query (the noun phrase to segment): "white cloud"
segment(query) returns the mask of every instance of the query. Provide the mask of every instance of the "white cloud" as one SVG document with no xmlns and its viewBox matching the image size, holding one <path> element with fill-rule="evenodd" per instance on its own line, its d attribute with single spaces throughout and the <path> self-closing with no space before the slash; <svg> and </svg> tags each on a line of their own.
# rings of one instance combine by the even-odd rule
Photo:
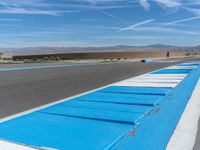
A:
<svg viewBox="0 0 200 150">
<path fill-rule="evenodd" d="M 134 30 L 134 29 L 143 25 L 148 24 L 154 21 L 154 19 L 149 19 L 141 22 L 139 22 L 135 24 L 133 24 L 127 27 L 120 29 L 120 31 L 123 31 Z"/>
<path fill-rule="evenodd" d="M 200 5 L 200 1 L 196 0 L 190 0 L 185 2 L 185 6 L 196 6 Z"/>
<path fill-rule="evenodd" d="M 113 14 L 101 9 L 93 8 L 103 14 L 112 18 L 118 20 L 122 22 L 127 22 L 125 20 L 115 15 L 113 15 Z"/>
<path fill-rule="evenodd" d="M 115 3 L 119 2 L 123 2 L 125 0 L 75 0 L 78 1 L 84 1 L 89 2 L 89 3 L 94 5 L 101 4 Z"/>
<path fill-rule="evenodd" d="M 104 8 L 118 8 L 122 6 L 118 5 L 112 5 L 112 4 L 117 2 L 121 2 L 124 0 L 75 0 L 78 1 L 84 1 L 88 2 L 91 6 L 89 6 L 90 9 L 94 9 L 99 12 L 105 15 L 114 19 L 122 22 L 126 22 L 125 20 L 109 12 L 104 10 Z M 98 4 L 104 4 L 103 7 L 101 5 L 99 8 Z"/>
<path fill-rule="evenodd" d="M 163 23 L 163 25 L 171 25 L 180 23 L 185 22 L 191 21 L 195 20 L 200 19 L 200 16 L 194 16 L 196 17 L 192 17 L 184 19 L 174 21 L 166 23 Z"/>
<path fill-rule="evenodd" d="M 154 1 L 160 5 L 164 6 L 165 7 L 180 7 L 182 5 L 181 0 L 151 0 Z"/>
<path fill-rule="evenodd" d="M 149 5 L 148 0 L 140 0 L 140 4 L 143 8 L 144 7 L 145 10 L 148 10 L 150 6 L 150 3 Z"/>
<path fill-rule="evenodd" d="M 18 21 L 16 22 L 20 21 L 24 21 L 21 19 L 16 19 L 10 18 L 6 18 L 2 19 L 1 17 L 0 21 Z"/>
<path fill-rule="evenodd" d="M 39 5 L 44 1 L 42 0 L 2 0 L 0 1 L 0 5 L 1 5 L 9 7 L 15 7 L 26 6 L 30 6 Z"/>
<path fill-rule="evenodd" d="M 62 11 L 46 10 L 30 9 L 24 8 L 20 8 L 11 7 L 4 9 L 0 9 L 0 14 L 24 14 L 39 15 L 49 15 L 56 16 L 62 14 L 60 13 L 71 12 L 73 11 Z"/>
<path fill-rule="evenodd" d="M 160 39 L 167 39 L 167 37 L 162 36 L 158 36 L 144 35 L 143 36 L 139 35 L 134 35 L 136 36 L 108 36 L 103 38 L 110 39 L 117 39 L 122 40 L 120 39 L 129 40 L 145 40 Z"/>
<path fill-rule="evenodd" d="M 173 34 L 178 34 L 193 35 L 200 35 L 200 33 L 193 31 L 181 30 L 172 28 L 158 27 L 154 27 L 148 26 L 150 27 L 145 27 L 135 28 L 134 31 L 140 31 L 141 33 L 141 31 L 145 32 L 143 31 L 148 32 L 155 32 Z"/>
<path fill-rule="evenodd" d="M 185 9 L 189 11 L 198 16 L 200 16 L 200 9 L 195 8 L 191 8 L 185 7 Z"/>
<path fill-rule="evenodd" d="M 42 0 L 0 0 L 0 4 L 1 8 L 0 10 L 0 14 L 23 14 L 40 15 L 51 15 L 55 16 L 59 15 L 63 13 L 70 12 L 75 12 L 70 10 L 49 9 L 44 9 L 44 7 L 48 7 L 51 6 L 51 3 L 48 3 L 48 1 Z"/>
<path fill-rule="evenodd" d="M 183 0 L 139 0 L 139 1 L 141 5 L 142 6 L 143 6 L 145 10 L 148 10 L 150 8 L 151 2 L 155 2 L 156 3 L 162 7 L 164 7 L 173 8 L 182 6 L 182 5 L 181 1 Z"/>
</svg>

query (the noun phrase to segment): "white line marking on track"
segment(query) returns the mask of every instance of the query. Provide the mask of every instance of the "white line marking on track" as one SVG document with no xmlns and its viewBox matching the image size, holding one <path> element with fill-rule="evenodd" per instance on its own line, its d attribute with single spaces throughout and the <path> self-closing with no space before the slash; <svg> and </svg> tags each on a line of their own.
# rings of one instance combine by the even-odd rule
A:
<svg viewBox="0 0 200 150">
<path fill-rule="evenodd" d="M 187 76 L 187 74 L 146 74 L 138 76 L 139 77 L 172 77 L 183 78 Z"/>
<path fill-rule="evenodd" d="M 0 140 L 0 145 L 2 150 L 36 150 L 36 149 L 24 146 L 12 143 Z"/>
<path fill-rule="evenodd" d="M 176 87 L 177 83 L 158 83 L 154 82 L 150 83 L 138 83 L 134 82 L 136 83 L 132 82 L 128 82 L 124 81 L 123 82 L 114 84 L 114 86 L 132 86 L 136 87 L 134 86 L 139 87 L 163 87 L 164 89 L 164 87 L 168 88 L 172 88 Z"/>
<path fill-rule="evenodd" d="M 168 69 L 196 69 L 198 67 L 196 66 L 172 66 L 170 67 L 166 68 Z"/>
<path fill-rule="evenodd" d="M 175 82 L 173 83 L 178 83 L 183 80 L 166 79 L 157 79 L 149 78 L 151 79 L 147 78 L 143 79 L 144 78 L 137 78 L 135 79 L 130 79 L 125 81 L 130 82 L 143 82 L 141 83 L 152 82 L 163 83 L 164 82 L 168 83 Z"/>
<path fill-rule="evenodd" d="M 198 123 L 200 115 L 200 99 L 199 101 L 200 95 L 200 80 L 199 80 L 193 92 L 192 96 L 189 101 L 183 114 L 168 144 L 167 149 L 168 150 L 192 150 L 195 142 L 196 136 L 198 129 Z"/>
</svg>

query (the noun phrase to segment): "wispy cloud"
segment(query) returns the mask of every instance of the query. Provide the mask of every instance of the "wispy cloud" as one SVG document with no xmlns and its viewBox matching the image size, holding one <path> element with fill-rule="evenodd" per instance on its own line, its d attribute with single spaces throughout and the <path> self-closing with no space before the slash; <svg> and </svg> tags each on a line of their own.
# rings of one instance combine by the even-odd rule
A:
<svg viewBox="0 0 200 150">
<path fill-rule="evenodd" d="M 196 6 L 200 5 L 200 1 L 196 0 L 188 0 L 190 1 L 185 1 L 185 6 Z"/>
<path fill-rule="evenodd" d="M 148 24 L 154 21 L 154 19 L 149 19 L 147 20 L 133 24 L 127 27 L 120 29 L 120 31 L 124 31 L 133 30 L 138 27 Z"/>
<path fill-rule="evenodd" d="M 35 9 L 19 8 L 8 8 L 4 9 L 0 9 L 0 14 L 24 14 L 39 15 L 48 15 L 57 16 L 63 13 L 69 12 L 73 12 L 71 11 L 63 11 L 47 10 L 41 10 Z"/>
<path fill-rule="evenodd" d="M 99 29 L 108 30 L 116 30 L 117 31 L 121 29 L 120 27 L 114 27 L 100 26 L 96 26 L 95 28 Z"/>
<path fill-rule="evenodd" d="M 178 7 L 182 6 L 182 5 L 181 1 L 183 0 L 151 0 L 159 4 L 160 5 L 164 6 L 165 7 Z"/>
<path fill-rule="evenodd" d="M 148 10 L 150 7 L 150 3 L 149 5 L 148 0 L 140 0 L 140 4 L 143 8 L 144 7 L 145 10 Z"/>
<path fill-rule="evenodd" d="M 191 8 L 185 7 L 185 9 L 189 11 L 198 16 L 200 16 L 200 9 L 196 8 Z"/>
<path fill-rule="evenodd" d="M 0 21 L 24 21 L 22 19 L 18 19 L 8 18 L 3 18 L 5 19 L 0 19 Z"/>
<path fill-rule="evenodd" d="M 43 0 L 1 0 L 0 3 L 0 5 L 10 7 L 15 7 L 28 6 L 32 6 L 39 5 L 43 3 Z"/>
<path fill-rule="evenodd" d="M 42 41 L 47 41 L 48 44 L 55 41 L 63 41 L 63 42 L 72 40 L 76 45 L 80 39 L 80 41 L 88 41 L 89 44 L 97 39 L 102 40 L 102 44 L 113 42 L 114 43 L 131 43 L 135 41 L 143 43 L 143 41 L 149 42 L 156 42 L 163 38 L 163 41 L 169 41 L 176 42 L 181 39 L 174 40 L 173 37 L 194 37 L 190 40 L 199 42 L 200 32 L 198 32 L 198 19 L 200 19 L 200 5 L 199 0 L 55 0 L 0 0 L 0 6 L 1 38 L 9 41 L 10 39 L 17 40 L 28 40 L 38 42 L 38 40 L 42 46 Z M 110 36 L 111 40 L 105 39 Z M 193 24 L 195 20 L 197 24 Z M 65 14 L 66 13 L 70 13 L 71 15 Z M 146 15 L 148 18 L 144 19 Z M 71 14 L 75 12 L 77 14 Z M 36 22 L 39 20 L 40 18 L 40 22 Z"/>
<path fill-rule="evenodd" d="M 124 0 L 84 0 L 82 1 L 87 1 L 91 6 L 92 9 L 94 9 L 99 12 L 105 15 L 114 19 L 122 22 L 127 22 L 122 18 L 120 18 L 120 17 L 113 14 L 107 11 L 106 11 L 100 7 L 98 7 L 98 4 L 104 4 L 108 5 L 109 3 L 109 5 L 117 2 L 121 2 Z"/>
<path fill-rule="evenodd" d="M 200 6 L 200 2 L 196 0 L 139 0 L 140 4 L 145 10 L 149 10 L 153 4 L 156 4 L 163 8 L 163 9 L 168 11 L 169 9 L 167 8 L 170 8 L 170 11 L 173 13 L 175 13 L 182 9 L 184 9 L 188 11 L 193 13 L 194 14 L 199 16 L 200 14 L 200 8 L 197 6 Z"/>
<path fill-rule="evenodd" d="M 136 36 L 108 36 L 103 38 L 110 39 L 116 39 L 131 40 L 145 40 L 160 39 L 166 39 L 167 37 L 162 36 L 158 36 L 144 35 L 143 36 L 139 35 L 134 35 Z"/>
<path fill-rule="evenodd" d="M 115 3 L 122 2 L 125 0 L 74 0 L 77 1 L 85 1 L 90 3 L 94 5 L 100 4 L 104 4 Z"/>
<path fill-rule="evenodd" d="M 113 15 L 113 14 L 101 9 L 94 8 L 94 9 L 103 14 L 107 16 L 122 22 L 127 22 L 125 20 L 115 15 Z"/>
<path fill-rule="evenodd" d="M 184 19 L 174 21 L 166 23 L 164 23 L 162 24 L 166 26 L 167 25 L 171 25 L 178 24 L 183 22 L 187 22 L 195 20 L 200 19 L 200 16 L 194 16 L 196 17 L 192 17 Z"/>
<path fill-rule="evenodd" d="M 1 0 L 0 3 L 1 8 L 0 10 L 0 14 L 15 14 L 38 15 L 50 15 L 55 16 L 59 15 L 63 13 L 70 12 L 75 12 L 70 10 L 50 9 L 46 9 L 40 7 L 48 6 L 50 4 L 45 2 L 47 1 L 41 0 Z"/>
<path fill-rule="evenodd" d="M 168 33 L 173 34 L 178 34 L 193 35 L 200 35 L 200 33 L 193 31 L 181 30 L 172 28 L 162 27 L 156 27 L 148 26 L 150 27 L 145 27 L 135 28 L 134 31 L 140 31 L 141 33 L 141 31 L 145 32 L 143 31 L 148 32 L 156 32 L 165 33 L 170 34 Z"/>
<path fill-rule="evenodd" d="M 146 9 L 144 10 L 148 10 L 150 8 L 151 4 L 151 2 L 152 2 L 156 3 L 162 7 L 168 7 L 173 8 L 174 7 L 178 7 L 182 6 L 181 0 L 140 0 L 141 7 L 142 6 Z"/>
</svg>

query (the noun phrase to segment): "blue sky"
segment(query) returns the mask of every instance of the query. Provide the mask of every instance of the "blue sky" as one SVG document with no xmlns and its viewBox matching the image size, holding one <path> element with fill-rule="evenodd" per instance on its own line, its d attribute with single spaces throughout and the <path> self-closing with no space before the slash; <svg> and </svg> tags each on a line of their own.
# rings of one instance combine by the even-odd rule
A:
<svg viewBox="0 0 200 150">
<path fill-rule="evenodd" d="M 166 44 L 186 46 L 200 45 L 200 0 L 0 0 L 0 47 L 21 47 L 44 46 L 99 46 L 122 45 L 138 45 L 161 44 Z"/>
</svg>

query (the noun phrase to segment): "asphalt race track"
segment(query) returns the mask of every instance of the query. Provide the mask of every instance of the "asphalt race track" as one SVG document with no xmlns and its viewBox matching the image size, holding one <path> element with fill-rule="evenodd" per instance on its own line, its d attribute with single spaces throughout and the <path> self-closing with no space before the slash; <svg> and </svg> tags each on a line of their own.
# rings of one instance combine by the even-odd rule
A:
<svg viewBox="0 0 200 150">
<path fill-rule="evenodd" d="M 0 117 L 1 119 L 24 111 L 56 101 L 65 98 L 78 94 L 101 87 L 111 83 L 119 81 L 148 72 L 179 63 L 184 62 L 191 60 L 189 59 L 181 59 L 175 62 L 154 62 L 150 63 L 130 62 L 113 63 L 99 64 L 65 64 L 61 63 L 57 64 L 27 64 L 5 65 L 0 65 L 0 108 Z M 199 141 L 199 137 L 196 142 L 197 148 L 194 150 L 198 150 L 198 145 Z M 193 60 L 199 60 L 197 59 L 192 59 Z"/>
<path fill-rule="evenodd" d="M 102 64 L 75 66 L 51 68 L 37 69 L 18 70 L 0 71 L 0 107 L 1 105 L 0 114 L 0 118 L 6 117 L 21 112 L 43 105 L 49 103 L 71 96 L 94 89 L 105 85 L 125 79 L 134 76 L 138 75 L 167 66 L 173 65 L 170 63 L 147 63 L 145 64 L 137 62 L 130 63 L 124 63 Z M 25 67 L 23 65 L 2 65 L 1 68 L 12 68 Z M 42 66 L 45 64 L 30 64 L 29 67 L 36 66 Z M 55 65 L 61 65 L 59 64 L 52 64 Z"/>
</svg>

